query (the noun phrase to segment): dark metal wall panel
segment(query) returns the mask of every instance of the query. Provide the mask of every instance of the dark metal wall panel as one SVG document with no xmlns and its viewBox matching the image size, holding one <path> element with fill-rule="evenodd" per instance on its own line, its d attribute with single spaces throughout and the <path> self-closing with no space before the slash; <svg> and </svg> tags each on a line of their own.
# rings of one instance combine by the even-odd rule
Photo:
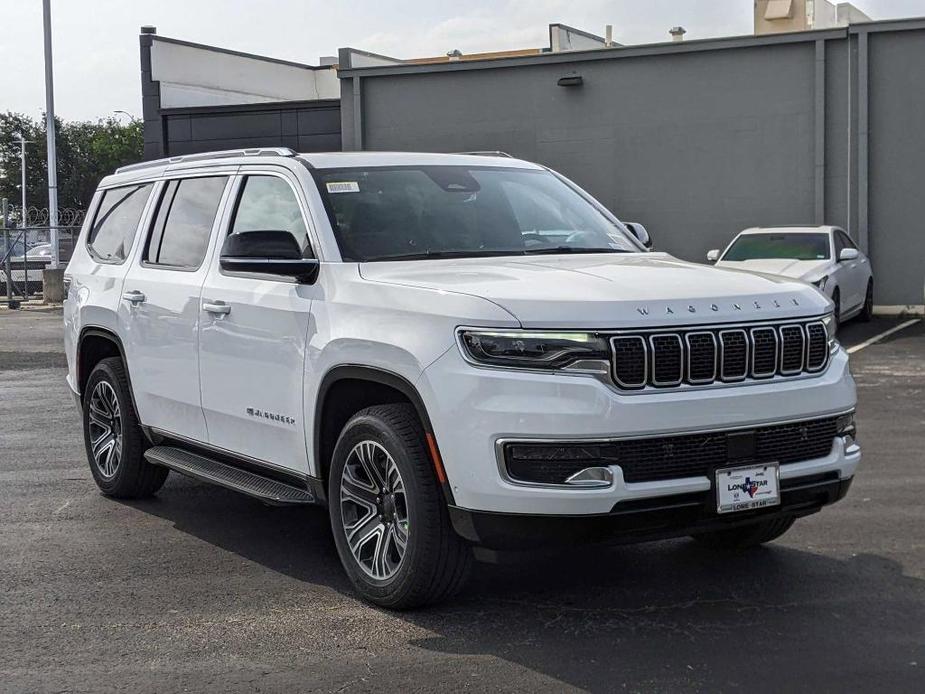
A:
<svg viewBox="0 0 925 694">
<path fill-rule="evenodd" d="M 812 223 L 814 216 L 814 45 L 813 41 L 706 52 L 667 54 L 608 61 L 601 60 L 486 70 L 444 72 L 362 78 L 363 128 L 366 149 L 453 151 L 496 149 L 547 164 L 580 183 L 625 219 L 644 222 L 655 237 L 657 246 L 681 257 L 700 260 L 710 248 L 724 245 L 737 231 L 754 224 Z M 582 75 L 583 87 L 557 87 L 557 79 L 573 71 Z"/>
<path fill-rule="evenodd" d="M 339 102 L 284 102 L 271 104 L 174 109 L 161 113 L 166 130 L 165 156 L 238 148 L 280 146 L 286 146 L 301 151 L 337 151 L 341 149 Z"/>
<path fill-rule="evenodd" d="M 925 30 L 869 33 L 869 229 L 870 247 L 877 283 L 877 304 L 922 304 L 925 291 L 925 170 L 925 36 Z"/>
</svg>

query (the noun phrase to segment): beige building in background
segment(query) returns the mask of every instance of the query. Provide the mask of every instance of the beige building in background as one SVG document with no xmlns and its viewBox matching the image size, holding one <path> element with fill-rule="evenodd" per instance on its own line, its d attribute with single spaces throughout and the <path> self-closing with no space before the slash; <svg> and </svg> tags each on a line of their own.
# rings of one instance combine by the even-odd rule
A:
<svg viewBox="0 0 925 694">
<path fill-rule="evenodd" d="M 842 27 L 854 23 L 872 21 L 870 17 L 850 3 L 846 2 L 836 4 L 827 0 L 754 0 L 754 34 L 759 35 Z"/>
</svg>

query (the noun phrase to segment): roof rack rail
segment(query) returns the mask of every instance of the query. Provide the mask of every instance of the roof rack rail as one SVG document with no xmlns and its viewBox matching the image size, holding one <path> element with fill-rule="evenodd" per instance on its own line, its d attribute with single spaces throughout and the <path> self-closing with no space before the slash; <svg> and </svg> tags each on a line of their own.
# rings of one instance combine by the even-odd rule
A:
<svg viewBox="0 0 925 694">
<path fill-rule="evenodd" d="M 480 151 L 458 152 L 457 154 L 463 155 L 478 156 L 492 156 L 510 158 L 515 158 L 510 154 L 503 151 L 496 150 L 494 151 Z"/>
<path fill-rule="evenodd" d="M 293 157 L 298 154 L 289 147 L 264 147 L 262 148 L 253 148 L 217 151 L 175 156 L 128 165 L 118 168 L 115 173 L 119 174 L 127 172 L 140 170 L 157 166 L 216 159 L 246 156 L 272 156 Z"/>
</svg>

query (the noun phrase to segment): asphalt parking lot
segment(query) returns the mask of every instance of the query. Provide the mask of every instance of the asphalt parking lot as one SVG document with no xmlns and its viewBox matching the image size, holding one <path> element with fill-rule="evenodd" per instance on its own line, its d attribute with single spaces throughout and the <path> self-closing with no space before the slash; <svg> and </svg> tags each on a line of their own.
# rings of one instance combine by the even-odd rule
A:
<svg viewBox="0 0 925 694">
<path fill-rule="evenodd" d="M 921 321 L 851 355 L 859 390 L 858 424 L 865 460 L 845 501 L 803 521 L 777 543 L 736 558 L 712 553 L 687 540 L 583 551 L 508 565 L 478 565 L 474 580 L 456 601 L 423 611 L 395 614 L 367 606 L 356 599 L 340 569 L 323 510 L 269 508 L 247 498 L 172 474 L 156 499 L 128 504 L 100 496 L 87 469 L 76 410 L 67 394 L 59 313 L 0 311 L 0 691 L 372 691 L 473 690 L 536 691 L 925 691 L 925 325 Z M 873 323 L 844 325 L 841 340 L 850 347 L 902 321 L 878 317 Z"/>
</svg>

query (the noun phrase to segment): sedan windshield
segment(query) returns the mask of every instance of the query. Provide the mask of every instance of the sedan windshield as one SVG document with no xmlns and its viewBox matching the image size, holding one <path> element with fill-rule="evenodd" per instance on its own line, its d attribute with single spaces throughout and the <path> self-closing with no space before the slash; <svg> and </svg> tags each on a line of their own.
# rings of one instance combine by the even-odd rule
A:
<svg viewBox="0 0 925 694">
<path fill-rule="evenodd" d="M 825 260 L 830 258 L 828 235 L 821 233 L 759 233 L 757 234 L 743 234 L 736 239 L 723 257 L 722 261 L 740 261 L 760 259 Z"/>
<path fill-rule="evenodd" d="M 403 166 L 393 167 L 328 169 L 313 171 L 343 258 L 352 261 L 372 261 L 538 254 L 636 252 L 641 250 L 616 219 L 609 217 L 577 191 L 549 171 L 513 168 L 448 166 Z"/>
</svg>

